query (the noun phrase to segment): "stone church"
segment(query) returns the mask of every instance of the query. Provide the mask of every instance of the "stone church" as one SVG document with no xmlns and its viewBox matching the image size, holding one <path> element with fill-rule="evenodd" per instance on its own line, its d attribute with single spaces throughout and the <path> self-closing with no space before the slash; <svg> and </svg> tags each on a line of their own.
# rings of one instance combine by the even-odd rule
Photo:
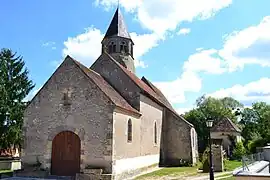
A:
<svg viewBox="0 0 270 180">
<path fill-rule="evenodd" d="M 52 175 L 63 176 L 74 176 L 79 173 L 83 174 L 92 170 L 101 170 L 102 174 L 110 179 L 124 179 L 156 166 L 178 166 L 184 162 L 195 163 L 198 155 L 197 150 L 197 135 L 193 126 L 177 113 L 160 90 L 145 77 L 140 78 L 136 77 L 133 54 L 134 44 L 128 32 L 121 13 L 119 9 L 117 9 L 102 42 L 101 54 L 89 69 L 68 55 L 63 62 L 57 69 L 31 101 L 26 109 L 23 128 L 24 142 L 22 153 L 22 159 L 23 167 L 38 164 L 45 171 Z"/>
</svg>

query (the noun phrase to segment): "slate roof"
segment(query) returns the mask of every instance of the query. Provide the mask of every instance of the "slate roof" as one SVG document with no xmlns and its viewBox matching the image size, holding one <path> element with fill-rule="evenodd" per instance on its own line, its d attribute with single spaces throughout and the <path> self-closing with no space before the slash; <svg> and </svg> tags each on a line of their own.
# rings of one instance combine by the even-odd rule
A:
<svg viewBox="0 0 270 180">
<path fill-rule="evenodd" d="M 141 114 L 129 104 L 114 88 L 99 74 L 92 70 L 86 67 L 79 62 L 69 56 L 68 57 L 72 59 L 78 67 L 82 70 L 85 75 L 97 85 L 116 106 L 132 112 L 137 114 Z"/>
<path fill-rule="evenodd" d="M 112 56 L 105 52 L 104 54 L 105 54 L 120 67 L 123 71 L 137 86 L 153 100 L 159 104 L 160 104 L 163 106 L 164 106 L 178 117 L 187 123 L 188 125 L 193 127 L 193 125 L 187 121 L 181 116 L 176 112 L 167 99 L 158 88 L 154 86 L 150 81 L 146 80 L 146 78 L 142 78 L 145 80 L 142 80 L 139 78 L 133 73 L 128 70 L 115 60 Z M 150 83 L 148 84 L 144 83 L 146 82 Z M 151 83 L 151 87 L 149 84 Z"/>
<path fill-rule="evenodd" d="M 228 118 L 224 118 L 221 120 L 216 124 L 215 124 L 211 130 L 213 132 L 236 132 L 240 133 L 242 131 Z"/>
<path fill-rule="evenodd" d="M 117 9 L 110 24 L 108 29 L 104 37 L 105 38 L 113 36 L 123 37 L 124 38 L 131 39 L 130 34 L 129 34 L 126 26 L 125 23 L 124 19 L 119 8 L 117 8 Z"/>
<path fill-rule="evenodd" d="M 143 76 L 141 80 L 147 84 L 148 86 L 152 88 L 155 93 L 159 96 L 159 98 L 163 103 L 164 104 L 170 109 L 174 111 L 174 109 L 167 99 L 164 95 L 155 85 L 150 82 L 152 81 L 150 81 Z"/>
<path fill-rule="evenodd" d="M 143 76 L 142 78 L 142 82 L 143 80 L 147 85 L 153 89 L 158 96 L 163 105 L 167 108 L 177 116 L 181 119 L 187 123 L 191 126 L 194 126 L 186 120 L 182 116 L 178 114 L 169 102 L 163 93 L 150 81 Z"/>
</svg>

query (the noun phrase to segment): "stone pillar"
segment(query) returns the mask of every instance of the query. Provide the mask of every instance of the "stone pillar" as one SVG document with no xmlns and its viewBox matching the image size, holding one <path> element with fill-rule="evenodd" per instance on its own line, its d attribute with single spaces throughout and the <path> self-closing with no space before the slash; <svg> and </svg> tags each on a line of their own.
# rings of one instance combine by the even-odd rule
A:
<svg viewBox="0 0 270 180">
<path fill-rule="evenodd" d="M 222 172 L 224 170 L 223 159 L 223 150 L 222 145 L 214 145 L 213 143 L 212 147 L 213 159 L 213 164 L 214 172 Z"/>
</svg>

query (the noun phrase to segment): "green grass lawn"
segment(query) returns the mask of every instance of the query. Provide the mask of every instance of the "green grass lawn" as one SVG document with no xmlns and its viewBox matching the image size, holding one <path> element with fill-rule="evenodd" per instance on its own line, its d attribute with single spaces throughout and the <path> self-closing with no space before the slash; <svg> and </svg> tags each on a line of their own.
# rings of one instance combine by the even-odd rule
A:
<svg viewBox="0 0 270 180">
<path fill-rule="evenodd" d="M 0 170 L 0 174 L 5 173 L 9 173 L 13 171 L 11 170 Z"/>
<path fill-rule="evenodd" d="M 146 179 L 157 177 L 171 176 L 190 175 L 196 175 L 198 167 L 174 167 L 170 168 L 163 168 L 159 170 L 143 175 L 136 178 L 137 180 Z"/>
<path fill-rule="evenodd" d="M 155 179 L 155 177 L 164 177 L 168 176 L 172 177 L 177 176 L 200 176 L 207 175 L 207 173 L 198 173 L 198 166 L 194 167 L 179 167 L 165 168 L 143 175 L 136 178 L 137 180 L 150 179 Z M 232 171 L 237 168 L 241 166 L 243 164 L 239 161 L 226 161 L 225 167 L 226 169 L 226 171 Z M 224 178 L 224 180 L 233 180 L 236 178 L 232 177 L 228 177 L 230 178 Z M 227 176 L 230 174 L 224 174 L 226 175 L 219 176 L 217 177 Z"/>
<path fill-rule="evenodd" d="M 235 177 L 230 177 L 222 179 L 223 180 L 235 180 Z"/>
<path fill-rule="evenodd" d="M 225 163 L 225 167 L 226 171 L 232 171 L 237 168 L 242 166 L 242 162 L 240 161 L 233 160 L 229 161 L 226 161 Z"/>
</svg>

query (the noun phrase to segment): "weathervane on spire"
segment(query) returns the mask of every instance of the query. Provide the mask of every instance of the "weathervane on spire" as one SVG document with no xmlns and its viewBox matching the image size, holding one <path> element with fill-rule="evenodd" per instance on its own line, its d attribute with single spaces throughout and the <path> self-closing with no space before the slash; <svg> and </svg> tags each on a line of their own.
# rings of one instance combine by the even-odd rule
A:
<svg viewBox="0 0 270 180">
<path fill-rule="evenodd" d="M 120 0 L 118 0 L 117 9 L 119 9 L 120 4 Z"/>
</svg>

